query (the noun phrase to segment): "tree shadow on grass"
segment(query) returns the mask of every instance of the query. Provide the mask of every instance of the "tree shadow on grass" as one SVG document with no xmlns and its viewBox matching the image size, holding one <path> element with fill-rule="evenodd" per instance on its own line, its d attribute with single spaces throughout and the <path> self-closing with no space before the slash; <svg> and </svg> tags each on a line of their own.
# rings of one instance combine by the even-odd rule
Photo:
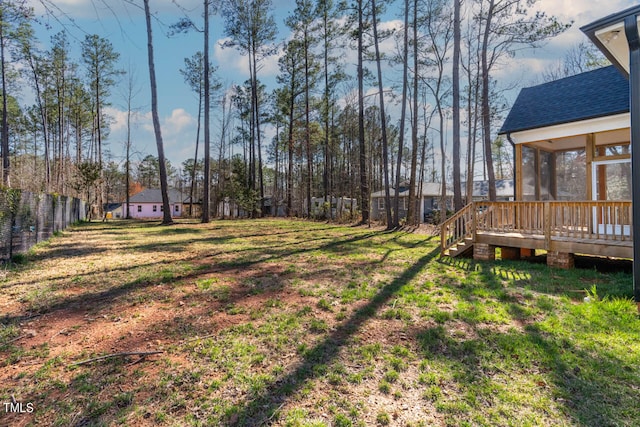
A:
<svg viewBox="0 0 640 427">
<path fill-rule="evenodd" d="M 475 333 L 473 338 L 463 337 L 448 333 L 444 326 L 431 327 L 418 332 L 416 337 L 424 360 L 453 370 L 457 374 L 452 378 L 444 381 L 441 386 L 454 388 L 458 393 L 444 393 L 435 399 L 440 412 L 444 414 L 448 424 L 466 423 L 466 413 L 470 411 L 485 418 L 476 418 L 480 424 L 505 422 L 517 413 L 522 414 L 521 425 L 545 424 L 550 420 L 528 419 L 527 414 L 535 413 L 522 408 L 514 409 L 508 405 L 523 399 L 522 406 L 531 406 L 551 404 L 560 408 L 578 426 L 602 426 L 629 425 L 630 415 L 636 408 L 630 364 L 610 354 L 581 348 L 561 336 L 541 330 L 537 325 L 529 325 L 521 332 L 512 330 L 504 333 L 492 329 L 469 325 Z"/>
<path fill-rule="evenodd" d="M 586 289 L 590 289 L 592 285 L 597 284 L 598 291 L 616 297 L 632 297 L 632 278 L 628 269 L 629 260 L 613 260 L 605 258 L 589 257 L 576 257 L 577 269 L 561 269 L 548 267 L 544 262 L 516 261 L 507 260 L 487 261 L 478 261 L 467 258 L 457 258 L 443 257 L 438 259 L 438 263 L 463 271 L 468 276 L 476 274 L 481 276 L 484 284 L 492 285 L 486 287 L 503 287 L 503 281 L 509 282 L 514 286 L 521 287 L 539 293 L 556 296 L 563 295 L 568 295 L 573 298 L 583 297 Z"/>
<path fill-rule="evenodd" d="M 290 396 L 303 387 L 306 382 L 312 380 L 318 376 L 316 366 L 328 364 L 338 357 L 340 348 L 345 345 L 348 341 L 363 325 L 367 321 L 405 285 L 417 276 L 438 254 L 440 248 L 436 248 L 426 255 L 417 260 L 412 266 L 404 271 L 400 276 L 384 287 L 369 302 L 341 324 L 327 337 L 315 346 L 304 353 L 302 362 L 289 373 L 268 384 L 260 393 L 250 398 L 239 411 L 234 413 L 228 421 L 228 425 L 245 426 L 256 426 L 268 424 L 269 421 Z"/>
<path fill-rule="evenodd" d="M 619 315 L 602 308 L 586 319 L 574 314 L 576 323 L 557 330 L 544 326 L 543 319 L 558 312 L 558 306 L 550 296 L 566 295 L 583 289 L 593 281 L 609 291 L 617 292 L 615 286 L 625 273 L 611 274 L 601 273 L 602 269 L 593 265 L 594 259 L 590 256 L 591 262 L 586 271 L 561 270 L 519 261 L 480 262 L 467 259 L 443 258 L 440 263 L 464 272 L 457 281 L 441 283 L 462 298 L 471 301 L 473 289 L 493 290 L 493 295 L 504 304 L 508 314 L 522 328 L 505 331 L 477 321 L 471 316 L 455 316 L 471 333 L 457 335 L 440 326 L 425 329 L 416 336 L 424 358 L 439 364 L 451 366 L 456 375 L 454 389 L 459 391 L 454 399 L 452 394 L 438 404 L 451 424 L 466 422 L 462 408 L 469 407 L 466 412 L 483 413 L 487 423 L 501 423 L 490 416 L 509 417 L 509 402 L 524 399 L 522 405 L 552 405 L 569 420 L 579 426 L 602 426 L 629 425 L 637 410 L 636 394 L 638 381 L 637 358 L 633 355 L 625 361 L 603 341 L 605 335 L 613 334 L 624 322 L 618 319 Z M 527 419 L 527 414 L 536 412 L 521 410 L 523 425 L 546 424 L 550 420 Z M 511 389 L 521 391 L 519 396 L 503 386 L 513 381 Z M 632 336 L 633 326 L 628 327 L 619 331 Z M 530 297 L 525 297 L 525 290 L 532 290 Z M 544 294 L 536 299 L 534 294 Z"/>
<path fill-rule="evenodd" d="M 171 274 L 165 276 L 163 270 L 159 267 L 152 277 L 142 277 L 115 287 L 92 292 L 85 292 L 67 297 L 58 298 L 54 296 L 37 310 L 37 313 L 29 312 L 0 318 L 0 323 L 9 324 L 26 320 L 42 314 L 52 313 L 67 310 L 79 310 L 105 308 L 114 303 L 122 296 L 134 291 L 141 290 L 162 283 L 196 279 L 209 272 L 223 272 L 246 268 L 259 264 L 283 260 L 288 257 L 314 250 L 336 250 L 342 246 L 369 239 L 376 236 L 377 232 L 351 235 L 347 238 L 325 237 L 303 240 L 295 243 L 285 242 L 281 244 L 262 247 L 245 248 L 227 253 L 233 253 L 248 252 L 247 256 L 242 258 L 229 261 L 218 261 L 205 268 L 198 269 L 191 273 L 176 276 Z M 313 242 L 322 242 L 311 247 L 291 247 Z M 200 257 L 190 257 L 179 261 L 184 262 L 198 261 Z M 119 267 L 118 270 L 130 270 L 140 267 L 136 266 Z M 144 266 L 163 266 L 163 262 L 156 262 Z M 98 273 L 96 271 L 82 274 L 88 276 Z M 56 279 L 64 279 L 70 276 L 65 275 Z M 207 255 L 213 257 L 222 253 Z M 329 238 L 330 242 L 323 242 Z M 48 280 L 56 280 L 54 277 Z"/>
</svg>

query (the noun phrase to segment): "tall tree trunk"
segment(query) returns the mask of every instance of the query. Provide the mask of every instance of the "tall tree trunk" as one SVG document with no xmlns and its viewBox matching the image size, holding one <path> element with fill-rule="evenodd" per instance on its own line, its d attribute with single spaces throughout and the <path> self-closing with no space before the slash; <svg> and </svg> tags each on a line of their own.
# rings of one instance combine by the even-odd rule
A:
<svg viewBox="0 0 640 427">
<path fill-rule="evenodd" d="M 261 217 L 264 210 L 264 184 L 263 169 L 261 143 L 261 132 L 260 108 L 259 92 L 257 76 L 257 64 L 256 53 L 258 48 L 254 45 L 253 64 L 254 71 L 253 74 L 254 83 L 253 85 L 254 89 L 255 119 L 255 127 L 258 156 L 258 177 L 260 204 L 259 202 L 260 210 L 260 215 Z"/>
<path fill-rule="evenodd" d="M 226 99 L 226 95 L 223 95 L 222 102 L 222 126 L 220 138 L 220 146 L 218 164 L 218 190 L 217 194 L 223 195 L 226 188 L 226 177 L 224 157 L 225 157 L 227 134 L 229 115 L 226 108 L 227 103 Z M 218 206 L 220 204 L 218 200 L 215 207 L 216 209 L 216 216 L 224 218 L 224 209 L 220 213 Z M 224 199 L 222 196 L 221 200 L 224 207 Z M 229 158 L 229 165 L 231 161 L 231 155 Z"/>
<path fill-rule="evenodd" d="M 131 219 L 130 210 L 130 186 L 131 166 L 130 162 L 131 150 L 131 122 L 133 87 L 133 78 L 130 71 L 129 77 L 129 81 L 127 101 L 127 133 L 126 148 L 125 171 L 125 205 L 126 203 L 125 212 L 125 219 Z"/>
<path fill-rule="evenodd" d="M 9 146 L 8 121 L 7 93 L 6 86 L 5 48 L 4 44 L 5 40 L 3 25 L 0 25 L 0 61 L 2 84 L 2 104 L 3 108 L 2 113 L 1 143 L 2 159 L 2 165 L 3 169 L 2 174 L 2 182 L 5 187 L 10 187 L 10 169 Z M 0 14 L 0 20 L 2 17 Z"/>
<path fill-rule="evenodd" d="M 288 150 L 288 160 L 287 183 L 287 217 L 292 217 L 293 178 L 293 163 L 294 141 L 293 129 L 294 123 L 294 116 L 295 100 L 294 96 L 295 90 L 295 66 L 292 69 L 290 92 L 291 92 L 290 96 L 288 132 L 288 142 L 287 146 Z"/>
<path fill-rule="evenodd" d="M 482 79 L 482 122 L 485 160 L 488 179 L 489 201 L 496 201 L 496 189 L 494 168 L 492 155 L 491 132 L 491 115 L 489 95 L 490 89 L 490 79 L 487 52 L 491 27 L 495 4 L 494 0 L 490 0 L 484 31 L 481 53 Z"/>
<path fill-rule="evenodd" d="M 445 139 L 445 131 L 444 133 L 445 119 L 444 112 L 440 103 L 438 101 L 438 110 L 440 125 L 440 131 L 439 135 L 441 154 L 441 193 L 440 216 L 440 223 L 444 222 L 447 218 L 446 187 L 446 164 Z"/>
<path fill-rule="evenodd" d="M 199 108 L 197 122 L 196 141 L 193 167 L 191 177 L 190 190 L 190 194 L 189 213 L 193 218 L 193 201 L 195 194 L 194 194 L 196 179 L 197 163 L 199 143 L 200 133 L 201 127 L 202 105 L 202 86 L 199 91 L 198 98 L 198 106 Z"/>
<path fill-rule="evenodd" d="M 418 1 L 414 0 L 413 11 L 413 50 L 414 64 L 413 99 L 412 132 L 412 143 L 411 166 L 408 204 L 407 213 L 407 224 L 414 225 L 419 223 L 415 210 L 416 206 L 416 177 L 417 167 L 418 145 L 418 68 L 419 64 L 418 51 L 418 17 L 417 13 L 418 5 Z M 418 196 L 421 201 L 422 197 Z"/>
<path fill-rule="evenodd" d="M 201 223 L 208 223 L 210 220 L 210 120 L 209 118 L 210 110 L 209 51 L 209 0 L 204 0 L 204 175 L 202 209 L 202 214 Z"/>
<path fill-rule="evenodd" d="M 103 163 L 102 140 L 101 126 L 102 124 L 101 120 L 100 95 L 100 81 L 99 77 L 96 77 L 96 124 L 97 146 L 98 162 L 100 174 L 100 179 L 98 185 L 98 213 L 100 217 L 103 217 L 105 184 Z M 100 76 L 97 70 L 96 71 L 96 76 Z"/>
<path fill-rule="evenodd" d="M 364 123 L 364 81 L 363 58 L 364 54 L 363 49 L 364 25 L 363 8 L 363 0 L 358 0 L 358 63 L 357 68 L 358 90 L 358 132 L 360 151 L 359 155 L 360 171 L 360 192 L 362 205 L 361 210 L 362 213 L 361 224 L 370 224 L 369 199 L 369 189 L 367 171 L 367 164 L 366 147 Z"/>
<path fill-rule="evenodd" d="M 161 192 L 163 205 L 163 225 L 169 225 L 173 223 L 171 213 L 168 195 L 167 174 L 165 158 L 159 118 L 158 113 L 157 87 L 154 60 L 151 19 L 149 7 L 149 0 L 144 0 L 144 6 L 147 30 L 147 37 L 148 41 L 147 45 L 151 95 L 152 101 L 152 116 L 155 136 L 158 154 L 160 177 Z"/>
<path fill-rule="evenodd" d="M 399 126 L 399 141 L 397 161 L 395 185 L 393 226 L 398 228 L 400 224 L 399 214 L 400 204 L 400 196 L 399 198 L 400 188 L 401 172 L 403 156 L 405 132 L 405 125 L 407 101 L 408 83 L 408 52 L 409 44 L 408 40 L 409 26 L 409 0 L 404 0 L 404 18 L 403 41 L 403 82 L 401 104 L 401 114 Z"/>
<path fill-rule="evenodd" d="M 323 14 L 322 14 L 324 34 L 323 34 L 324 86 L 324 109 L 323 113 L 324 117 L 324 158 L 323 179 L 324 201 L 329 203 L 329 219 L 333 220 L 332 205 L 332 196 L 329 183 L 330 179 L 329 171 L 331 162 L 330 157 L 330 133 L 329 120 L 330 100 L 329 73 L 329 48 L 330 50 L 328 28 L 329 23 L 327 2 L 323 2 Z"/>
<path fill-rule="evenodd" d="M 47 118 L 45 105 L 44 105 L 42 92 L 40 86 L 39 72 L 35 61 L 31 51 L 28 51 L 27 58 L 33 75 L 36 92 L 36 99 L 43 132 L 44 148 L 45 177 L 45 192 L 49 191 L 50 173 L 49 154 L 49 150 L 48 152 L 49 145 L 47 129 Z M 80 163 L 80 159 L 78 158 L 76 163 Z M 0 33 L 2 31 L 0 27 Z"/>
<path fill-rule="evenodd" d="M 454 33 L 452 83 L 452 91 L 453 101 L 452 105 L 453 113 L 453 146 L 452 150 L 453 158 L 453 190 L 454 210 L 459 211 L 463 206 L 461 190 L 461 169 L 460 165 L 461 161 L 460 150 L 461 145 L 460 124 L 460 55 L 461 33 L 460 28 L 461 24 L 460 11 L 460 0 L 454 0 L 454 23 L 453 21 Z"/>
<path fill-rule="evenodd" d="M 382 131 L 382 151 L 383 173 L 385 192 L 385 206 L 387 229 L 393 229 L 391 209 L 391 203 L 389 183 L 389 169 L 388 146 L 386 120 L 386 116 L 384 100 L 384 95 L 380 57 L 377 24 L 376 0 L 372 0 L 372 10 L 373 28 L 375 52 L 377 71 L 379 93 L 380 111 L 380 115 Z"/>
<path fill-rule="evenodd" d="M 473 201 L 473 183 L 475 176 L 475 167 L 476 147 L 478 128 L 478 118 L 480 91 L 479 75 L 473 76 L 471 55 L 469 55 L 467 66 L 468 96 L 467 105 L 468 123 L 467 127 L 468 131 L 467 166 L 467 179 L 466 192 L 467 198 L 466 202 L 469 203 Z M 478 54 L 475 59 L 476 61 L 476 69 L 479 73 L 480 67 L 480 58 Z M 469 37 L 469 42 L 468 51 L 471 52 L 471 37 Z M 480 33 L 478 33 L 478 43 L 480 38 Z"/>
<path fill-rule="evenodd" d="M 309 74 L 309 42 L 306 28 L 305 27 L 304 40 L 304 56 L 305 78 L 305 141 L 307 160 L 307 180 L 306 184 L 307 190 L 307 212 L 306 216 L 310 219 L 312 210 L 311 208 L 312 188 L 312 161 L 313 161 L 311 153 L 310 116 L 310 97 Z"/>
<path fill-rule="evenodd" d="M 279 182 L 278 178 L 279 172 L 279 152 L 280 130 L 280 126 L 281 122 L 279 117 L 276 121 L 276 136 L 274 149 L 275 159 L 275 163 L 274 182 L 272 195 L 271 200 L 271 207 L 272 211 L 271 213 L 273 217 L 277 217 L 279 188 L 278 187 Z"/>
</svg>

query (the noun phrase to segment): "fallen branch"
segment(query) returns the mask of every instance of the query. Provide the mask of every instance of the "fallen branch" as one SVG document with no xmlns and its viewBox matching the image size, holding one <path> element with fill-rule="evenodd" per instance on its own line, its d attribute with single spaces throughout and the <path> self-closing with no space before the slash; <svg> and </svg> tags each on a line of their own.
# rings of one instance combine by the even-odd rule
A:
<svg viewBox="0 0 640 427">
<path fill-rule="evenodd" d="M 125 352 L 109 354 L 89 359 L 79 362 L 71 363 L 68 367 L 74 366 L 78 366 L 95 362 L 111 358 L 133 356 L 140 356 L 141 359 L 146 357 L 146 356 L 163 353 L 163 351 L 153 351 L 149 352 Z"/>
<path fill-rule="evenodd" d="M 18 336 L 18 337 L 11 340 L 6 343 L 9 344 L 10 344 L 19 340 L 26 337 L 28 335 L 22 335 Z"/>
</svg>

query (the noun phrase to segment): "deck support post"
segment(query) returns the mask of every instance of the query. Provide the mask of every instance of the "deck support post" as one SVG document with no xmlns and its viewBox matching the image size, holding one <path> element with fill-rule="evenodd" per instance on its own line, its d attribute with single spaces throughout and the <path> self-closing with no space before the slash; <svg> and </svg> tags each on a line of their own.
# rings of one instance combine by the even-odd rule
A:
<svg viewBox="0 0 640 427">
<path fill-rule="evenodd" d="M 637 304 L 639 314 L 640 312 L 640 184 L 640 141 L 640 35 L 638 31 L 637 16 L 633 14 L 625 17 L 624 21 L 625 33 L 629 46 L 629 77 L 631 128 L 631 141 L 632 175 L 632 199 L 633 229 L 633 252 L 634 256 L 633 265 L 633 274 L 634 298 Z"/>
<path fill-rule="evenodd" d="M 547 265 L 551 267 L 566 269 L 572 269 L 575 265 L 574 254 L 570 253 L 554 251 L 547 251 Z"/>
<path fill-rule="evenodd" d="M 495 260 L 495 254 L 496 246 L 483 243 L 474 243 L 473 253 L 473 257 L 475 260 L 486 261 L 491 261 Z"/>
<path fill-rule="evenodd" d="M 521 252 L 520 248 L 514 247 L 501 247 L 501 256 L 502 260 L 520 260 L 521 258 Z"/>
</svg>

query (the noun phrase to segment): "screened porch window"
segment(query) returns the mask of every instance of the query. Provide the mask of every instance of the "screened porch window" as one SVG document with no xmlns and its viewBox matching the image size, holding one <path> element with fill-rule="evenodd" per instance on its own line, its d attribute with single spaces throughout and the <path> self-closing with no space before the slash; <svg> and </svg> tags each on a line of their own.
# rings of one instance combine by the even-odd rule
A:
<svg viewBox="0 0 640 427">
<path fill-rule="evenodd" d="M 555 192 L 554 183 L 554 154 L 550 152 L 539 150 L 540 166 L 539 171 L 540 175 L 540 189 L 539 200 L 553 200 Z"/>
<path fill-rule="evenodd" d="M 524 201 L 536 200 L 537 173 L 536 158 L 536 149 L 531 147 L 523 146 L 522 149 L 522 197 Z"/>
<path fill-rule="evenodd" d="M 542 200 L 587 200 L 587 179 L 586 150 L 582 148 L 570 150 L 553 152 L 527 146 L 522 146 L 522 197 L 523 201 Z"/>
<path fill-rule="evenodd" d="M 586 182 L 587 178 L 586 169 L 586 149 L 580 149 L 576 150 L 566 151 L 556 153 L 556 200 L 587 200 L 586 189 Z"/>
</svg>

